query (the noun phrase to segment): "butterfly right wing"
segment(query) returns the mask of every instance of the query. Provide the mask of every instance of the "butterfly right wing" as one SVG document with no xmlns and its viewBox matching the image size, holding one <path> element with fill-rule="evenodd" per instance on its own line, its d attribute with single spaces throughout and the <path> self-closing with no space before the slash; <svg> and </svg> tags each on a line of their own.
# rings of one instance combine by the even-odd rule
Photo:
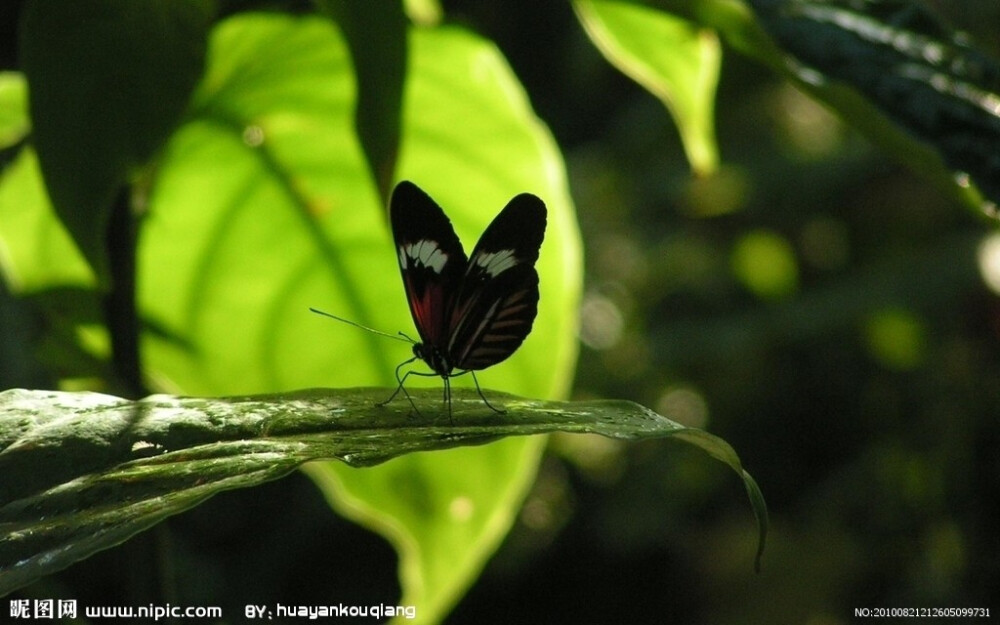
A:
<svg viewBox="0 0 1000 625">
<path fill-rule="evenodd" d="M 452 364 L 459 369 L 468 370 L 483 369 L 503 361 L 516 351 L 530 332 L 536 315 L 539 297 L 537 272 L 534 267 L 544 235 L 546 216 L 545 204 L 534 195 L 523 193 L 512 199 L 484 232 L 472 253 L 451 316 L 448 333 L 447 353 Z"/>
<path fill-rule="evenodd" d="M 468 265 L 467 257 L 450 221 L 438 204 L 416 185 L 408 181 L 402 181 L 395 187 L 390 200 L 390 221 L 406 295 L 414 323 L 425 346 L 443 353 L 449 336 L 449 313 Z"/>
</svg>

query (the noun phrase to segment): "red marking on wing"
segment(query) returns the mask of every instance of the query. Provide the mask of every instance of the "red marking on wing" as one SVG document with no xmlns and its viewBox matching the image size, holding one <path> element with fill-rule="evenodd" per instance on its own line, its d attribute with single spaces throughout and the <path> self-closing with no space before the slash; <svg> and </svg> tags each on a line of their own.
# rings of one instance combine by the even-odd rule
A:
<svg viewBox="0 0 1000 625">
<path fill-rule="evenodd" d="M 428 284 L 422 293 L 417 293 L 411 280 L 407 277 L 406 288 L 412 313 L 419 333 L 424 342 L 434 345 L 438 345 L 441 338 L 444 314 L 443 290 L 439 284 Z"/>
</svg>

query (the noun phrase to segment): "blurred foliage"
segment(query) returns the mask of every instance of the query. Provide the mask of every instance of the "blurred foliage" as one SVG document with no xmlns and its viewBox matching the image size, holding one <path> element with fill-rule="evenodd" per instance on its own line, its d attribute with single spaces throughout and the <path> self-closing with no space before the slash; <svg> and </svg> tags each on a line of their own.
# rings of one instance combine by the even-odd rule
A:
<svg viewBox="0 0 1000 625">
<path fill-rule="evenodd" d="M 747 565 L 749 515 L 729 472 L 678 446 L 557 437 L 511 534 L 448 623 L 555 622 L 848 623 L 858 606 L 988 607 L 1000 591 L 998 424 L 1000 409 L 1000 263 L 996 236 L 944 186 L 955 182 L 915 139 L 880 115 L 835 116 L 864 98 L 827 85 L 838 101 L 817 102 L 817 91 L 775 73 L 773 50 L 744 45 L 759 35 L 752 30 L 722 32 L 722 40 L 765 65 L 725 49 L 715 104 L 719 167 L 711 177 L 693 179 L 679 136 L 658 99 L 612 68 L 588 39 L 569 3 L 458 1 L 442 3 L 445 21 L 465 25 L 498 45 L 564 153 L 586 245 L 586 282 L 580 317 L 581 356 L 573 391 L 576 397 L 619 397 L 639 401 L 718 434 L 734 445 L 768 497 L 774 531 L 759 577 Z M 305 600 L 337 590 L 337 596 L 380 602 L 397 591 L 391 572 L 394 555 L 379 539 L 330 517 L 308 482 L 298 477 L 259 490 L 222 495 L 170 523 L 178 567 L 212 571 L 214 582 L 200 586 L 180 575 L 178 593 L 207 604 L 229 584 L 251 597 Z M 989 55 L 1000 53 L 1000 6 L 991 0 L 925 3 Z M 5 299 L 4 374 L 16 384 L 45 386 L 47 373 L 22 356 L 40 324 L 29 312 Z M 152 557 L 149 543 L 106 553 L 69 570 L 67 580 L 90 593 L 121 592 L 96 572 Z M 752 24 L 742 3 L 661 1 L 656 6 L 710 7 L 719 23 Z M 349 572 L 330 565 L 330 552 L 354 565 Z"/>
<path fill-rule="evenodd" d="M 483 1 L 447 7 L 499 43 L 566 151 L 586 245 L 587 283 L 581 318 L 582 353 L 574 392 L 580 396 L 625 396 L 658 408 L 683 406 L 692 420 L 734 443 L 751 471 L 760 470 L 776 530 L 759 577 L 750 578 L 732 554 L 744 538 L 741 513 L 722 474 L 671 447 L 627 448 L 559 439 L 555 447 L 574 467 L 549 462 L 513 536 L 454 615 L 454 622 L 502 622 L 491 614 L 528 601 L 539 621 L 590 623 L 618 622 L 751 623 L 851 623 L 855 606 L 989 606 L 1000 593 L 1000 544 L 995 535 L 1000 475 L 994 447 L 1000 440 L 1000 298 L 988 287 L 990 230 L 937 185 L 912 173 L 823 106 L 756 63 L 727 52 L 723 61 L 716 110 L 721 169 L 709 179 L 690 178 L 686 157 L 657 100 L 603 63 L 564 9 L 512 2 L 499 12 Z M 754 292 L 732 262 L 738 250 L 761 231 L 782 250 L 782 267 L 791 259 L 796 286 L 777 299 Z M 995 2 L 929 3 L 994 58 L 1000 51 L 1000 9 Z M 529 5 L 535 20 L 512 18 Z"/>
</svg>

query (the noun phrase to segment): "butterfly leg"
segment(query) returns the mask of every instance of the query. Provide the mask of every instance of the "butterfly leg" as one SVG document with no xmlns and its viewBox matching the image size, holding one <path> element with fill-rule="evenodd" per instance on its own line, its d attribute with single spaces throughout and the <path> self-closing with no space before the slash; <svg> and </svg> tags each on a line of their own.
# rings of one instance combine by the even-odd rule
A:
<svg viewBox="0 0 1000 625">
<path fill-rule="evenodd" d="M 379 406 L 384 406 L 391 402 L 401 390 L 411 406 L 418 416 L 421 414 L 409 394 L 406 390 L 404 384 L 407 377 L 414 371 L 408 371 L 400 378 L 400 370 L 404 367 L 415 361 L 417 356 L 399 364 L 396 368 L 395 375 L 398 385 L 394 392 L 385 400 L 376 404 Z"/>
<path fill-rule="evenodd" d="M 447 412 L 450 425 L 454 425 L 452 417 L 451 389 L 449 376 L 443 376 L 444 388 L 444 402 L 447 407 Z"/>
<path fill-rule="evenodd" d="M 493 406 L 487 399 L 483 393 L 476 377 L 475 372 L 470 370 L 469 372 L 471 373 L 478 393 L 481 398 L 486 405 L 497 414 L 505 414 L 506 410 L 499 409 Z"/>
</svg>

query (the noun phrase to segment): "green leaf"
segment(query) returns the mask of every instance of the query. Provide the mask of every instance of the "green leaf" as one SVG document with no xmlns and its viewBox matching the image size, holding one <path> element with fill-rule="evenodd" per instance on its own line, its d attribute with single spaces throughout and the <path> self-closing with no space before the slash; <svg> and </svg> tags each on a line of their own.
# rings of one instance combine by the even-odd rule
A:
<svg viewBox="0 0 1000 625">
<path fill-rule="evenodd" d="M 839 83 L 848 85 L 864 97 L 899 129 L 932 146 L 938 158 L 965 183 L 959 186 L 976 187 L 998 207 L 1000 198 L 1000 63 L 969 45 L 966 36 L 948 31 L 925 7 L 909 2 L 785 0 L 781 2 L 751 2 L 769 33 L 795 58 L 795 64 L 788 64 L 801 80 L 812 84 Z"/>
<path fill-rule="evenodd" d="M 996 112 L 997 87 L 980 84 L 959 74 L 956 70 L 979 72 L 979 81 L 997 75 L 996 64 L 981 53 L 960 44 L 960 37 L 937 28 L 940 39 L 927 47 L 929 58 L 920 59 L 922 46 L 911 47 L 916 41 L 928 38 L 896 27 L 916 17 L 919 24 L 928 24 L 924 10 L 911 3 L 846 3 L 789 1 L 747 2 L 728 0 L 668 0 L 663 3 L 684 17 L 717 30 L 726 42 L 744 54 L 770 67 L 815 99 L 827 105 L 868 138 L 918 174 L 977 213 L 995 216 L 996 201 L 990 202 L 983 194 L 995 186 L 996 176 L 979 175 L 979 181 L 951 167 L 962 166 L 988 172 L 997 166 L 997 138 L 1000 134 L 1000 117 Z M 909 106 L 916 120 L 943 120 L 958 111 L 959 127 L 976 126 L 983 132 L 952 133 L 922 138 L 908 127 L 900 114 Z M 840 65 L 833 42 L 854 39 L 855 64 L 863 73 L 855 77 L 838 75 L 848 64 Z M 888 106 L 868 81 L 877 58 L 879 64 L 894 58 L 887 70 L 874 72 L 876 80 L 883 80 L 881 92 L 898 106 Z M 895 41 L 901 42 L 918 56 L 904 59 L 890 49 Z M 827 19 L 803 18 L 803 6 L 829 14 Z M 817 49 L 830 62 L 829 75 L 815 65 Z M 941 72 L 927 68 L 935 57 L 949 66 Z M 858 6 L 883 16 L 852 15 Z M 909 95 L 901 98 L 896 85 L 910 83 Z M 891 12 L 900 11 L 894 26 Z M 828 18 L 846 8 L 851 9 L 832 19 Z M 755 15 L 749 5 L 753 5 L 761 16 Z M 794 55 L 806 51 L 801 59 Z M 804 27 L 802 22 L 816 22 Z M 944 113 L 939 119 L 935 111 Z"/>
<path fill-rule="evenodd" d="M 211 37 L 205 79 L 196 92 L 188 118 L 167 144 L 155 172 L 139 253 L 139 302 L 147 328 L 142 349 L 152 387 L 194 395 L 226 395 L 322 386 L 393 385 L 395 366 L 411 356 L 408 346 L 308 313 L 313 306 L 387 332 L 413 332 L 383 207 L 353 125 L 357 94 L 347 47 L 329 20 L 271 15 L 238 15 L 219 24 Z M 576 315 L 581 285 L 580 243 L 560 154 L 547 130 L 534 115 L 518 82 L 494 46 L 458 28 L 411 30 L 409 68 L 404 93 L 399 177 L 414 180 L 443 206 L 468 249 L 511 196 L 528 190 L 548 204 L 549 224 L 538 265 L 542 299 L 532 335 L 514 357 L 478 376 L 484 385 L 536 397 L 559 397 L 569 388 L 576 357 Z M 388 537 L 400 552 L 405 600 L 432 621 L 439 618 L 471 582 L 505 534 L 534 475 L 543 440 L 523 439 L 442 454 L 407 456 L 366 472 L 351 471 L 336 463 L 311 466 L 309 473 L 344 513 Z M 466 501 L 475 514 L 468 518 L 454 517 L 454 501 Z M 410 380 L 407 388 L 430 385 L 440 394 L 440 379 Z M 419 498 L 400 496 L 400 474 Z"/>
<path fill-rule="evenodd" d="M 27 89 L 27 84 L 23 75 L 16 72 L 0 72 L 0 149 L 7 148 L 16 144 L 26 136 L 30 128 L 30 124 L 28 116 Z"/>
<path fill-rule="evenodd" d="M 434 26 L 439 25 L 442 19 L 443 11 L 438 0 L 403 0 L 404 9 L 409 18 L 416 24 L 423 26 Z"/>
<path fill-rule="evenodd" d="M 416 454 L 396 459 L 371 471 L 358 472 L 330 463 L 313 463 L 303 468 L 323 489 L 330 503 L 343 515 L 374 529 L 386 537 L 400 555 L 399 576 L 405 594 L 400 600 L 403 605 L 419 605 L 420 612 L 432 622 L 440 620 L 465 592 L 515 521 L 527 491 L 534 482 L 538 462 L 545 446 L 545 436 L 527 439 L 508 439 L 480 447 L 450 449 L 433 454 Z M 440 392 L 424 390 L 433 409 L 441 410 Z M 478 401 L 483 401 L 473 392 L 467 396 Z M 389 390 L 384 388 L 380 400 L 388 396 Z"/>
<path fill-rule="evenodd" d="M 721 62 L 721 47 L 713 32 L 659 10 L 626 2 L 599 0 L 575 0 L 573 6 L 588 35 L 609 62 L 661 100 L 672 115 L 678 127 L 689 162 L 696 174 L 711 174 L 717 166 L 718 157 L 714 131 L 714 100 Z"/>
<path fill-rule="evenodd" d="M 729 445 L 706 432 L 684 427 L 634 403 L 619 401 L 561 402 L 530 400 L 489 392 L 508 412 L 502 416 L 486 408 L 473 390 L 456 391 L 452 424 L 442 413 L 438 393 L 427 390 L 412 392 L 420 414 L 413 413 L 405 400 L 378 407 L 388 389 L 313 390 L 266 396 L 219 398 L 192 398 L 157 395 L 136 402 L 94 393 L 12 390 L 0 392 L 0 596 L 119 542 L 224 490 L 247 487 L 283 476 L 305 461 L 333 457 L 352 467 L 369 467 L 401 455 L 485 443 L 501 437 L 522 436 L 556 431 L 599 434 L 627 440 L 674 437 L 700 448 L 731 467 L 744 480 L 761 532 L 761 550 L 768 517 L 760 492 Z M 473 501 L 454 506 L 456 516 L 476 515 Z M 372 470 L 345 469 L 362 475 Z M 400 483 L 401 497 L 408 484 Z"/>
<path fill-rule="evenodd" d="M 56 211 L 103 283 L 107 279 L 106 230 L 112 198 L 134 169 L 150 160 L 176 124 L 201 73 L 210 5 L 202 0 L 161 0 L 138 3 L 109 0 L 78 2 L 74 0 L 36 0 L 25 4 L 19 53 L 29 85 L 33 134 L 47 188 Z"/>
<path fill-rule="evenodd" d="M 29 146 L 11 152 L 12 159 L 0 171 L 0 269 L 8 289 L 19 295 L 26 295 L 53 288 L 70 286 L 91 287 L 95 284 L 92 270 L 54 213 L 42 181 L 35 151 Z M 0 149 L 11 148 L 24 141 L 30 131 L 27 82 L 23 75 L 15 72 L 0 72 Z"/>
<path fill-rule="evenodd" d="M 20 151 L 12 163 L 0 175 L 0 266 L 7 285 L 16 294 L 25 295 L 63 286 L 94 287 L 95 279 L 91 268 L 57 217 L 46 193 L 34 150 L 26 147 Z"/>
<path fill-rule="evenodd" d="M 355 119 L 357 133 L 382 199 L 387 202 L 390 195 L 398 152 L 401 118 L 402 95 L 406 66 L 407 50 L 406 19 L 402 6 L 396 2 L 359 3 L 349 0 L 316 0 L 317 4 L 334 17 L 344 36 L 351 53 L 358 89 Z"/>
</svg>

